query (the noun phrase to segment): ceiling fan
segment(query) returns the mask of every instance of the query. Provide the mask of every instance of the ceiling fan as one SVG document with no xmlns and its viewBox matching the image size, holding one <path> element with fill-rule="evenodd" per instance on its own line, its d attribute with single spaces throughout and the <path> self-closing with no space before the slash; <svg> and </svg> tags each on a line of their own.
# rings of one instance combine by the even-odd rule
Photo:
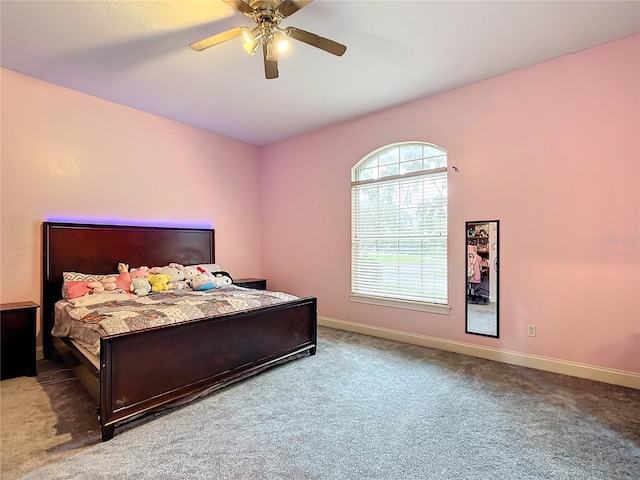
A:
<svg viewBox="0 0 640 480">
<path fill-rule="evenodd" d="M 190 44 L 190 48 L 196 51 L 200 51 L 238 37 L 243 36 L 245 41 L 244 48 L 250 55 L 254 54 L 258 47 L 262 45 L 266 79 L 273 79 L 278 77 L 278 52 L 284 51 L 288 46 L 287 36 L 338 56 L 342 56 L 345 52 L 347 47 L 334 41 L 294 27 L 280 28 L 279 23 L 313 1 L 311 0 L 223 0 L 228 4 L 245 15 L 252 18 L 258 25 L 252 28 L 245 26 L 231 29 Z"/>
</svg>

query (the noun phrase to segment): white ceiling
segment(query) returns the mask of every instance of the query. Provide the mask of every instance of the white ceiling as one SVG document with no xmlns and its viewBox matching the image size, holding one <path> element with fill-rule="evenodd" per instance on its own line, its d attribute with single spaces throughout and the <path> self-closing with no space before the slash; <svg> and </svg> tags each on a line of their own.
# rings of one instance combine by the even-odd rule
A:
<svg viewBox="0 0 640 480">
<path fill-rule="evenodd" d="M 345 44 L 349 48 L 341 58 L 294 40 L 287 54 L 280 57 L 280 79 L 265 80 L 261 53 L 250 57 L 243 49 L 239 38 L 198 53 L 187 47 L 189 43 L 237 26 L 252 26 L 252 20 L 219 0 L 183 1 L 128 1 L 108 0 L 60 1 L 2 0 L 0 4 L 2 67 L 256 145 L 264 145 L 322 127 L 481 80 L 568 53 L 575 52 L 640 31 L 640 1 L 373 1 L 316 0 L 285 20 L 280 26 L 294 26 Z"/>
</svg>

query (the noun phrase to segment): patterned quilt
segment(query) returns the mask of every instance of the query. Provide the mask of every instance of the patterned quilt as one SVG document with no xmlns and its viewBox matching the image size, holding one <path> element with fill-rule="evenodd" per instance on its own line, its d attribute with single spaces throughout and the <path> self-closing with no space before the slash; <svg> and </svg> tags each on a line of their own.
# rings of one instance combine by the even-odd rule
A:
<svg viewBox="0 0 640 480">
<path fill-rule="evenodd" d="M 297 299 L 297 297 L 285 293 L 250 289 L 233 286 L 229 286 L 209 291 L 176 290 L 151 294 L 147 296 L 135 297 L 129 300 L 111 301 L 94 305 L 78 307 L 66 306 L 65 313 L 75 320 L 91 324 L 99 324 L 108 335 L 130 332 L 147 328 L 171 324 L 245 310 L 263 307 Z"/>
</svg>

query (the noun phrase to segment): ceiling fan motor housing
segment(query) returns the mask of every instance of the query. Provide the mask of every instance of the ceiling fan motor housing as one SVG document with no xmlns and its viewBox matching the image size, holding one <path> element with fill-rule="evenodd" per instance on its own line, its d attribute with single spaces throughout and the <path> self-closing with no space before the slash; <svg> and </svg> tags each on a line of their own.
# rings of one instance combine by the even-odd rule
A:
<svg viewBox="0 0 640 480">
<path fill-rule="evenodd" d="M 278 3 L 274 1 L 264 0 L 258 0 L 251 2 L 250 5 L 256 13 L 251 14 L 257 23 L 261 24 L 267 22 L 277 25 L 282 18 L 277 9 Z"/>
</svg>

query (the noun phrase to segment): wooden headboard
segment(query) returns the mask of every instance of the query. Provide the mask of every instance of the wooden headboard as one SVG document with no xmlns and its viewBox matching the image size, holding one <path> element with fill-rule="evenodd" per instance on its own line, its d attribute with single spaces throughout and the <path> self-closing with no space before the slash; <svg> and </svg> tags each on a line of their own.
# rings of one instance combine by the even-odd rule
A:
<svg viewBox="0 0 640 480">
<path fill-rule="evenodd" d="M 43 351 L 45 358 L 50 358 L 53 352 L 51 330 L 53 326 L 53 316 L 54 304 L 61 298 L 62 274 L 67 271 L 85 273 L 105 274 L 116 273 L 118 262 L 128 263 L 131 268 L 142 266 L 163 266 L 173 262 L 185 265 L 215 263 L 214 229 L 86 224 L 43 222 L 43 304 L 42 313 L 43 335 Z"/>
</svg>

